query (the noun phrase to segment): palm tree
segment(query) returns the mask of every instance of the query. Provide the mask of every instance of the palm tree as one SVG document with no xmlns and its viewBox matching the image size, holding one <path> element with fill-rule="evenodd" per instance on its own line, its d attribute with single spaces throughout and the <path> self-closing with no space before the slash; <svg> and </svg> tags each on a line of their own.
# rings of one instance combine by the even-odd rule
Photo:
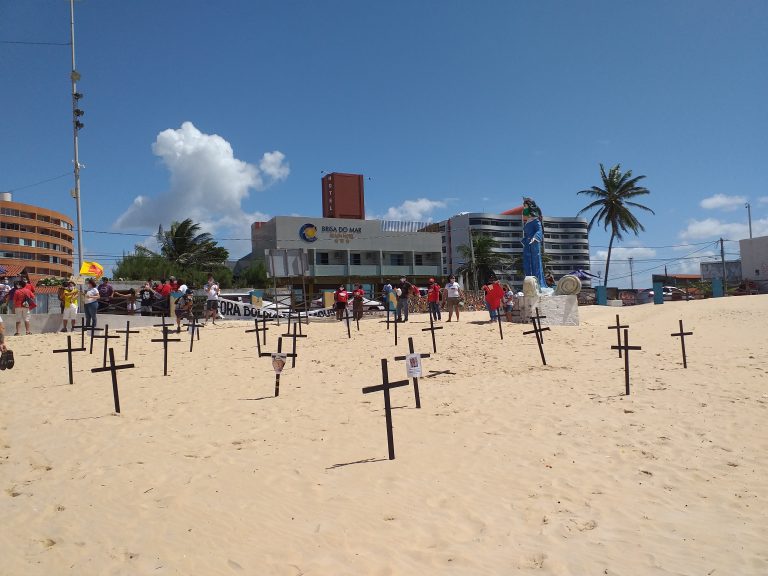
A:
<svg viewBox="0 0 768 576">
<path fill-rule="evenodd" d="M 500 248 L 498 242 L 489 236 L 483 235 L 473 235 L 470 230 L 472 242 L 472 246 L 463 245 L 458 247 L 459 252 L 466 262 L 457 269 L 458 274 L 468 274 L 474 281 L 475 289 L 477 289 L 477 283 L 478 275 L 484 278 L 487 278 L 495 274 L 495 270 L 511 265 L 513 259 L 510 255 L 494 251 L 494 249 Z"/>
<path fill-rule="evenodd" d="M 640 209 L 655 214 L 650 208 L 632 201 L 636 197 L 651 193 L 647 188 L 636 185 L 645 175 L 632 177 L 632 170 L 622 173 L 619 163 L 611 168 L 607 175 L 601 163 L 600 170 L 603 187 L 594 186 L 589 189 L 579 191 L 578 194 L 584 194 L 596 199 L 580 211 L 579 215 L 594 208 L 598 209 L 589 222 L 588 231 L 596 222 L 603 225 L 606 232 L 610 226 L 611 233 L 605 270 L 604 285 L 607 285 L 609 267 L 614 239 L 623 240 L 622 233 L 631 232 L 637 235 L 639 231 L 644 231 L 644 228 L 628 207 Z"/>
<path fill-rule="evenodd" d="M 181 222 L 174 221 L 168 231 L 163 232 L 162 225 L 159 229 L 156 238 L 160 246 L 160 255 L 140 245 L 136 245 L 136 254 L 146 256 L 160 256 L 176 264 L 185 270 L 194 269 L 198 270 L 220 266 L 228 258 L 229 254 L 225 248 L 218 246 L 210 233 L 200 233 L 200 225 L 192 222 L 189 218 Z"/>
</svg>

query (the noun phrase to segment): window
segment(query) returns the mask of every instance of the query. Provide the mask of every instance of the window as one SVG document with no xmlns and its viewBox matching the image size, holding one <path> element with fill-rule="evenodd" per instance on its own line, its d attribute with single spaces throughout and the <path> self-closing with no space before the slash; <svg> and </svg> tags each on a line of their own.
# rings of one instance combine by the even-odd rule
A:
<svg viewBox="0 0 768 576">
<path fill-rule="evenodd" d="M 359 253 L 350 253 L 350 264 L 353 265 L 357 266 L 361 264 L 361 254 Z"/>
<path fill-rule="evenodd" d="M 317 252 L 316 255 L 316 264 L 323 265 L 328 265 L 329 261 L 329 256 L 327 252 Z"/>
<path fill-rule="evenodd" d="M 414 264 L 417 266 L 423 266 L 423 255 L 419 254 L 415 254 L 414 257 Z"/>
<path fill-rule="evenodd" d="M 405 255 L 401 254 L 391 253 L 393 254 L 389 254 L 390 265 L 393 266 L 400 266 L 404 265 L 404 256 Z"/>
</svg>

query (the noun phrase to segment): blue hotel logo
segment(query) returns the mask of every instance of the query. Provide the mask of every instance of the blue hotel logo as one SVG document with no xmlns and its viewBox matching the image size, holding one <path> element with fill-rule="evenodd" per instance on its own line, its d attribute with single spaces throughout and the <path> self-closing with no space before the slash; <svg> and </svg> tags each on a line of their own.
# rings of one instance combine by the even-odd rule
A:
<svg viewBox="0 0 768 576">
<path fill-rule="evenodd" d="M 299 231 L 299 235 L 301 239 L 307 242 L 315 242 L 317 239 L 317 227 L 313 224 L 307 223 L 302 225 Z"/>
</svg>

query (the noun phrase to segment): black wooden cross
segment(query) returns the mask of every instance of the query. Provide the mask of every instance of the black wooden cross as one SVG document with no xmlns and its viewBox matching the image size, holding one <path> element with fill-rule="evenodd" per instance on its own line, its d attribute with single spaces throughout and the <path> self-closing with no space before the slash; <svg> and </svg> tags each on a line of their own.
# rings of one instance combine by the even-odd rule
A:
<svg viewBox="0 0 768 576">
<path fill-rule="evenodd" d="M 538 327 L 537 339 L 538 337 L 543 345 L 543 331 L 541 323 L 541 320 L 547 318 L 546 316 L 540 315 L 538 307 L 535 308 L 536 315 L 530 318 L 535 321 Z"/>
<path fill-rule="evenodd" d="M 629 328 L 629 325 L 620 325 L 619 314 L 616 314 L 616 325 L 607 327 L 610 329 L 615 329 L 617 337 L 618 355 L 620 359 L 622 357 L 621 340 L 621 329 Z"/>
<path fill-rule="evenodd" d="M 291 358 L 291 367 L 294 368 L 297 356 L 296 347 L 296 340 L 300 337 L 297 332 L 297 323 L 294 321 L 293 326 L 292 333 L 288 334 L 283 334 L 282 337 L 291 338 L 292 340 L 292 354 L 287 355 Z"/>
<path fill-rule="evenodd" d="M 162 329 L 163 337 L 158 339 L 151 339 L 151 342 L 163 342 L 164 354 L 164 376 L 167 376 L 167 367 L 168 345 L 169 342 L 179 342 L 182 340 L 179 338 L 169 338 L 170 325 L 163 325 L 164 327 Z"/>
<path fill-rule="evenodd" d="M 106 367 L 90 369 L 92 373 L 110 371 L 111 373 L 115 412 L 120 414 L 120 408 L 118 387 L 117 380 L 117 370 L 134 368 L 134 363 L 117 366 L 115 363 L 114 354 L 114 349 L 109 347 L 109 353 L 110 365 Z"/>
<path fill-rule="evenodd" d="M 279 396 L 280 377 L 280 373 L 275 373 L 275 387 L 274 396 L 277 397 Z M 278 337 L 277 353 L 280 354 L 282 353 L 282 337 Z M 286 357 L 296 357 L 295 353 L 291 354 L 285 353 Z M 268 355 L 271 356 L 271 354 Z M 295 344 L 295 339 L 294 342 Z"/>
<path fill-rule="evenodd" d="M 681 340 L 681 344 L 684 368 L 688 369 L 687 368 L 687 361 L 685 345 L 685 336 L 692 335 L 694 332 L 684 332 L 683 325 L 683 321 L 679 319 L 679 325 L 680 331 L 677 333 L 672 333 L 671 336 L 674 337 L 680 336 Z"/>
<path fill-rule="evenodd" d="M 393 321 L 394 327 L 394 338 L 395 346 L 399 345 L 398 344 L 398 324 L 400 324 L 400 322 L 395 319 L 394 323 Z"/>
<path fill-rule="evenodd" d="M 247 330 L 244 332 L 248 333 L 257 332 L 257 345 L 258 343 L 259 337 L 258 333 L 261 332 L 263 333 L 263 344 L 266 345 L 266 333 L 269 329 L 266 325 L 267 319 L 265 315 L 262 315 L 261 318 L 262 327 L 260 329 L 258 325 L 259 321 L 259 317 L 254 319 L 254 326 L 255 326 L 253 330 Z"/>
<path fill-rule="evenodd" d="M 418 383 L 418 377 L 413 377 L 414 394 L 415 396 L 416 408 L 421 409 L 420 400 L 419 390 Z M 409 350 L 410 354 L 414 354 L 413 337 L 408 337 Z M 397 361 L 402 360 L 406 360 L 408 356 L 399 356 L 394 358 Z M 431 354 L 427 353 L 425 354 L 419 353 L 420 358 L 429 358 Z"/>
<path fill-rule="evenodd" d="M 348 334 L 348 338 L 352 339 L 351 338 L 351 335 L 349 319 L 349 311 L 345 304 L 345 316 L 346 326 Z"/>
<path fill-rule="evenodd" d="M 391 323 L 390 316 L 390 312 L 389 305 L 387 302 L 386 315 L 386 320 L 383 320 L 378 323 L 382 323 L 386 322 L 387 328 L 388 331 L 390 328 L 390 321 Z"/>
<path fill-rule="evenodd" d="M 265 320 L 263 316 L 262 319 L 263 326 L 259 329 L 258 322 L 259 322 L 258 318 L 254 320 L 255 328 L 244 332 L 251 333 L 255 332 L 256 334 L 257 351 L 258 357 L 271 356 L 271 353 L 261 351 L 261 344 L 260 339 L 259 332 L 264 332 L 264 336 L 266 336 L 266 332 L 269 328 L 266 327 Z"/>
<path fill-rule="evenodd" d="M 188 320 L 186 324 L 183 324 L 184 327 L 190 329 L 190 352 L 194 351 L 193 350 L 193 346 L 195 334 L 196 332 L 198 341 L 200 337 L 199 335 L 201 327 L 204 327 L 204 324 L 198 323 L 196 317 L 192 315 L 191 321 Z"/>
<path fill-rule="evenodd" d="M 173 324 L 167 324 L 166 321 L 166 317 L 164 314 L 161 318 L 161 324 L 156 324 L 152 326 L 155 327 L 161 327 L 164 331 L 165 329 L 166 328 L 171 329 L 173 326 Z"/>
<path fill-rule="evenodd" d="M 116 339 L 121 337 L 117 335 L 110 335 L 108 325 L 105 325 L 104 334 L 102 335 L 92 335 L 92 342 L 94 338 L 104 339 L 104 343 L 103 360 L 102 367 L 106 367 L 107 361 L 108 339 Z"/>
<path fill-rule="evenodd" d="M 534 333 L 536 334 L 536 339 L 543 365 L 546 365 L 545 355 L 543 349 L 543 339 L 541 336 L 541 332 L 550 330 L 550 327 L 541 328 L 537 323 L 536 318 L 532 316 L 531 321 L 533 326 L 533 330 L 523 332 L 523 335 L 526 335 Z M 538 309 L 537 312 L 538 315 Z"/>
<path fill-rule="evenodd" d="M 501 307 L 497 312 L 498 325 L 500 337 L 501 340 L 503 340 L 503 333 L 501 315 Z"/>
<path fill-rule="evenodd" d="M 435 377 L 441 375 L 456 375 L 456 373 L 451 371 L 452 370 L 444 370 L 440 371 L 434 370 L 429 370 L 430 374 L 427 375 L 426 378 L 430 378 Z"/>
<path fill-rule="evenodd" d="M 67 348 L 63 349 L 53 350 L 53 353 L 62 353 L 66 352 L 68 356 L 68 361 L 69 383 L 71 386 L 73 383 L 73 371 L 72 352 L 86 351 L 86 349 L 83 345 L 79 348 L 72 348 L 71 336 L 69 334 L 67 337 Z"/>
<path fill-rule="evenodd" d="M 444 328 L 441 326 L 435 328 L 433 318 L 431 313 L 429 314 L 430 322 L 430 328 L 425 328 L 421 331 L 431 331 L 432 340 L 433 348 L 433 352 L 436 353 L 437 352 L 436 347 L 435 331 Z"/>
<path fill-rule="evenodd" d="M 625 369 L 625 383 L 626 395 L 630 395 L 630 382 L 629 359 L 629 350 L 641 350 L 641 346 L 629 346 L 628 329 L 623 329 L 624 337 L 624 343 L 617 346 L 611 346 L 612 349 L 616 349 L 620 348 L 624 351 Z"/>
<path fill-rule="evenodd" d="M 301 312 L 297 312 L 297 317 L 292 321 L 292 314 L 289 309 L 288 325 L 286 333 L 281 335 L 285 337 L 300 338 L 305 338 L 308 336 L 301 333 Z M 298 325 L 298 331 L 290 329 L 293 323 L 293 327 L 294 326 Z"/>
<path fill-rule="evenodd" d="M 137 334 L 140 332 L 137 330 L 130 330 L 130 321 L 127 321 L 125 330 L 116 330 L 116 332 L 121 334 L 125 334 L 125 345 L 124 360 L 128 361 L 129 349 L 129 340 L 130 334 Z"/>
<path fill-rule="evenodd" d="M 81 316 L 81 322 L 80 326 L 75 326 L 75 330 L 81 330 L 81 347 L 85 347 L 85 335 L 86 331 L 91 331 L 93 334 L 93 331 L 99 331 L 103 330 L 99 328 L 95 328 L 91 326 L 85 326 L 85 319 Z M 92 346 L 90 351 L 91 355 L 93 353 Z"/>
<path fill-rule="evenodd" d="M 388 378 L 387 359 L 381 359 L 382 375 L 383 384 L 362 388 L 364 394 L 383 391 L 385 403 L 385 412 L 389 458 L 391 460 L 395 459 L 392 425 L 390 393 L 390 389 L 398 387 L 407 386 L 409 383 L 408 379 L 395 382 L 389 382 Z"/>
</svg>

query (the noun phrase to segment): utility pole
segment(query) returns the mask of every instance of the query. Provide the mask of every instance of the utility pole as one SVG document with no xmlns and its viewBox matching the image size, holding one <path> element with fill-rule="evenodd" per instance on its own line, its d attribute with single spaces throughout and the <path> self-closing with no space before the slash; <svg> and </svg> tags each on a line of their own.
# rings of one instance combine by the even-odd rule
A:
<svg viewBox="0 0 768 576">
<path fill-rule="evenodd" d="M 634 289 L 633 272 L 633 257 L 629 257 L 630 276 L 631 280 L 631 289 Z"/>
<path fill-rule="evenodd" d="M 747 208 L 748 214 L 749 235 L 749 238 L 752 239 L 753 237 L 752 232 L 751 211 L 751 207 L 750 203 L 746 203 L 745 206 Z"/>
<path fill-rule="evenodd" d="M 473 238 L 472 227 L 468 228 L 469 234 L 469 241 L 471 254 L 472 264 L 472 270 L 473 282 L 474 290 L 477 291 L 477 267 L 475 259 L 474 248 L 474 243 Z"/>
<path fill-rule="evenodd" d="M 73 121 L 74 170 L 74 188 L 71 193 L 76 202 L 77 238 L 77 261 L 78 265 L 76 273 L 82 268 L 83 258 L 82 221 L 80 195 L 80 169 L 78 143 L 78 136 L 79 130 L 85 126 L 79 119 L 85 113 L 78 107 L 82 94 L 77 92 L 77 83 L 80 79 L 80 74 L 76 71 L 75 50 L 74 23 L 74 0 L 70 0 L 70 22 L 71 44 L 71 59 L 72 67 L 71 74 Z"/>
<path fill-rule="evenodd" d="M 721 237 L 719 241 L 720 242 L 721 254 L 722 271 L 723 279 L 723 287 L 724 293 L 727 293 L 726 272 L 726 268 L 724 248 L 724 241 Z"/>
</svg>

